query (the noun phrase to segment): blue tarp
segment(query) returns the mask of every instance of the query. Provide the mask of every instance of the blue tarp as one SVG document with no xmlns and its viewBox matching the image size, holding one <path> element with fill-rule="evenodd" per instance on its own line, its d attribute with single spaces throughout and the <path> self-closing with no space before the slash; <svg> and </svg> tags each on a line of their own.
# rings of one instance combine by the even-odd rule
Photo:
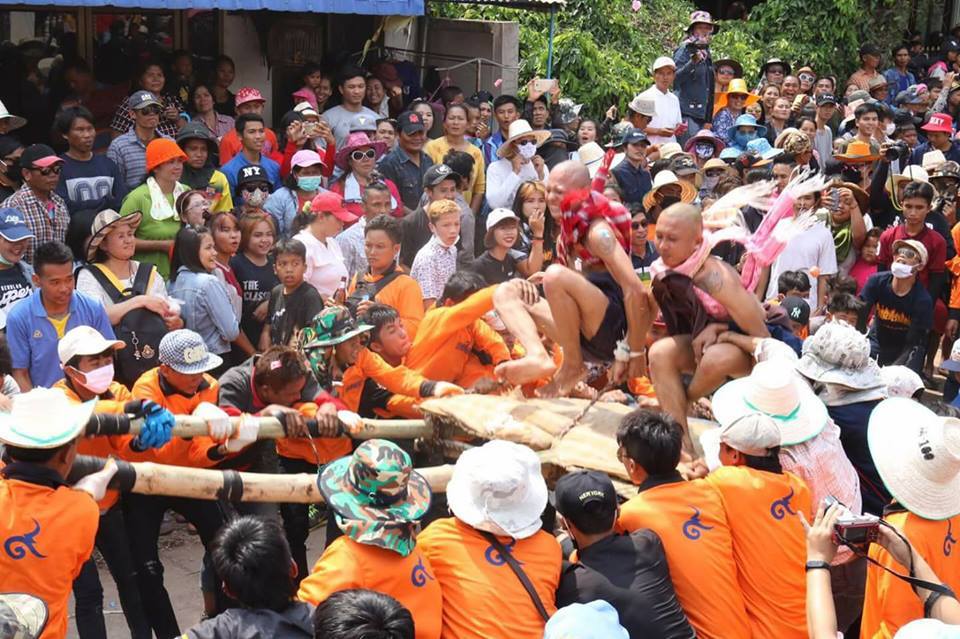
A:
<svg viewBox="0 0 960 639">
<path fill-rule="evenodd" d="M 21 0 L 21 4 L 32 5 L 80 6 L 101 7 L 109 6 L 121 8 L 203 10 L 209 9 L 232 10 L 266 10 L 296 12 L 333 13 L 372 15 L 393 15 L 416 16 L 425 15 L 424 0 L 108 0 L 55 0 Z"/>
</svg>

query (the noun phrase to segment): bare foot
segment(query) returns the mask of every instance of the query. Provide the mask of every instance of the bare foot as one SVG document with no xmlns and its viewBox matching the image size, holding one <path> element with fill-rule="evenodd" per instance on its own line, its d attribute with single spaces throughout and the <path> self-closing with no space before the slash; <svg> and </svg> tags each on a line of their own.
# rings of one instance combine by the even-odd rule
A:
<svg viewBox="0 0 960 639">
<path fill-rule="evenodd" d="M 550 377 L 556 370 L 556 366 L 553 360 L 545 355 L 539 357 L 528 355 L 517 360 L 513 360 L 501 363 L 496 367 L 494 372 L 497 379 L 505 380 L 515 385 L 520 385 Z"/>
<path fill-rule="evenodd" d="M 542 398 L 568 397 L 579 382 L 584 381 L 588 372 L 585 366 L 581 364 L 577 366 L 570 366 L 566 360 L 549 383 L 537 391 L 537 395 Z"/>
</svg>

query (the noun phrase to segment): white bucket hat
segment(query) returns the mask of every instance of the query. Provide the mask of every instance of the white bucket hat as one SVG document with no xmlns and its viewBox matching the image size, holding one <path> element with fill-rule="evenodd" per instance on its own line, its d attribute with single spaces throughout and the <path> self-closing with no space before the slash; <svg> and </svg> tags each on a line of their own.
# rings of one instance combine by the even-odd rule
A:
<svg viewBox="0 0 960 639">
<path fill-rule="evenodd" d="M 781 445 L 787 446 L 804 442 L 818 435 L 826 425 L 828 418 L 827 409 L 811 390 L 790 368 L 779 361 L 758 362 L 750 376 L 729 382 L 716 391 L 713 397 L 712 406 L 714 416 L 721 426 L 725 426 L 750 413 L 762 413 L 774 419 L 779 427 L 781 434 Z"/>
<path fill-rule="evenodd" d="M 463 452 L 457 461 L 447 491 L 447 498 L 450 509 L 456 517 L 473 528 L 522 540 L 533 535 L 541 528 L 541 515 L 547 503 L 547 487 L 542 476 L 539 457 L 529 447 L 502 440 L 495 440 Z"/>
<path fill-rule="evenodd" d="M 943 520 L 960 514 L 960 420 L 939 416 L 916 401 L 904 398 L 889 398 L 876 405 L 870 416 L 867 433 L 868 446 L 878 472 L 886 487 L 896 500 L 911 512 L 925 519 Z"/>
<path fill-rule="evenodd" d="M 22 127 L 27 124 L 27 119 L 21 116 L 15 115 L 10 113 L 4 104 L 0 101 L 0 120 L 5 120 L 9 121 L 9 127 L 8 132 Z"/>
<path fill-rule="evenodd" d="M 51 449 L 67 444 L 82 434 L 90 417 L 93 412 L 96 400 L 78 404 L 70 401 L 61 390 L 37 387 L 26 393 L 14 395 L 10 412 L 0 412 L 0 442 L 12 446 L 30 449 Z"/>
<path fill-rule="evenodd" d="M 870 358 L 870 345 L 867 337 L 848 324 L 837 322 L 827 322 L 812 336 L 803 342 L 802 355 L 795 369 L 805 377 L 818 382 L 840 385 L 855 390 L 864 390 L 884 387 L 884 383 L 880 373 L 880 368 L 875 361 Z"/>
<path fill-rule="evenodd" d="M 580 162 L 586 166 L 591 177 L 594 177 L 601 166 L 606 153 L 605 149 L 595 142 L 590 142 L 581 146 L 577 151 Z M 620 164 L 625 157 L 625 153 L 616 153 L 610 167 L 611 170 Z"/>
<path fill-rule="evenodd" d="M 906 366 L 898 365 L 889 365 L 880 368 L 881 379 L 885 382 L 887 397 L 897 397 L 912 398 L 915 393 L 925 387 L 921 377 L 914 371 Z"/>
</svg>

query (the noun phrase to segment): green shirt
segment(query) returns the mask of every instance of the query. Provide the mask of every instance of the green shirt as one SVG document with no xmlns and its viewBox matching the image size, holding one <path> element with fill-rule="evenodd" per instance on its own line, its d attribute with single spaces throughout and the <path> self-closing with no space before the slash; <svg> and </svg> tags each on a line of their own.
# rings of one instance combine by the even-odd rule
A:
<svg viewBox="0 0 960 639">
<path fill-rule="evenodd" d="M 181 222 L 177 216 L 161 221 L 155 220 L 150 214 L 152 202 L 148 187 L 144 183 L 130 192 L 124 200 L 119 212 L 122 217 L 138 211 L 142 213 L 142 220 L 135 234 L 136 238 L 146 240 L 173 240 L 181 227 Z M 161 276 L 165 279 L 169 279 L 170 273 L 170 257 L 168 251 L 137 251 L 135 257 L 138 261 L 155 265 Z M 173 207 L 173 195 L 169 194 L 167 199 Z"/>
</svg>

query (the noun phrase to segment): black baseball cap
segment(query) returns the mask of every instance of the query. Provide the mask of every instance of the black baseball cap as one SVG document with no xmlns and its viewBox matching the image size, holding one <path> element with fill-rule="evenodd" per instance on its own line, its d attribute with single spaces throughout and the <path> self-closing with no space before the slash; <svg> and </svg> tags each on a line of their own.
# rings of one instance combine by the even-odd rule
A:
<svg viewBox="0 0 960 639">
<path fill-rule="evenodd" d="M 398 127 L 401 132 L 409 135 L 416 132 L 425 131 L 425 126 L 422 118 L 420 114 L 410 111 L 405 111 L 399 115 L 397 119 Z"/>
<path fill-rule="evenodd" d="M 795 296 L 787 296 L 781 302 L 781 307 L 785 310 L 787 315 L 791 320 L 803 325 L 807 325 L 810 317 L 810 307 L 805 299 Z"/>
<path fill-rule="evenodd" d="M 834 95 L 830 94 L 820 94 L 816 99 L 816 104 L 818 107 L 824 104 L 830 103 L 834 105 L 838 105 L 838 100 Z"/>
<path fill-rule="evenodd" d="M 617 494 L 612 482 L 607 474 L 597 471 L 580 470 L 568 473 L 559 479 L 554 490 L 555 507 L 560 514 L 577 528 L 581 530 L 596 530 L 598 519 L 613 518 L 618 506 Z"/>
<path fill-rule="evenodd" d="M 436 186 L 446 180 L 452 179 L 458 182 L 463 178 L 459 174 L 455 172 L 446 164 L 435 164 L 425 171 L 423 178 L 423 188 Z"/>
<path fill-rule="evenodd" d="M 646 135 L 642 130 L 635 128 L 631 128 L 625 132 L 620 144 L 621 145 L 627 145 L 635 143 L 645 143 L 649 146 L 651 144 Z"/>
<path fill-rule="evenodd" d="M 259 165 L 252 164 L 241 168 L 238 173 L 237 184 L 238 188 L 250 183 L 270 183 L 269 177 L 263 167 Z"/>
<path fill-rule="evenodd" d="M 33 144 L 25 148 L 20 158 L 19 163 L 21 167 L 26 168 L 42 169 L 63 161 L 50 146 L 43 144 Z"/>
</svg>

